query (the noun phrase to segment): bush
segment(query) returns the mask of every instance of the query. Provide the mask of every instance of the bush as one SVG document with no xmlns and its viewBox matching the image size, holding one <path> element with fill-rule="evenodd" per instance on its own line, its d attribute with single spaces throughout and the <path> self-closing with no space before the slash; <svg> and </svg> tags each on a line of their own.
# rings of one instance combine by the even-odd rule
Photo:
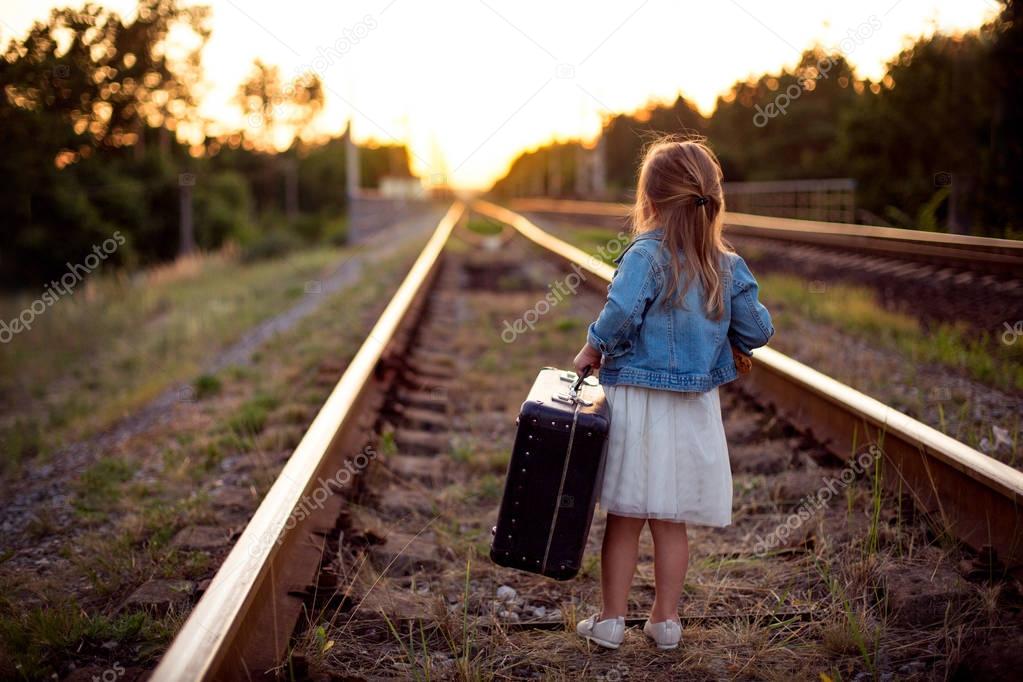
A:
<svg viewBox="0 0 1023 682">
<path fill-rule="evenodd" d="M 208 397 L 215 395 L 221 391 L 222 384 L 219 378 L 214 375 L 208 374 L 202 374 L 194 381 L 194 388 L 196 397 L 201 400 Z"/>
<path fill-rule="evenodd" d="M 277 406 L 278 402 L 272 395 L 259 394 L 253 398 L 242 404 L 237 411 L 228 421 L 228 425 L 233 433 L 245 435 L 252 435 L 260 433 L 263 429 L 269 416 L 269 412 Z"/>
<path fill-rule="evenodd" d="M 293 233 L 281 230 L 273 230 L 264 233 L 253 241 L 242 248 L 242 262 L 250 262 L 281 257 L 301 247 L 303 241 Z"/>
<path fill-rule="evenodd" d="M 249 216 L 251 209 L 251 195 L 248 184 L 243 176 L 235 172 L 226 171 L 213 174 L 196 183 L 194 205 L 196 240 L 199 247 L 206 250 L 216 249 L 229 239 L 243 241 L 247 235 Z"/>
<path fill-rule="evenodd" d="M 0 430 L 0 450 L 3 454 L 0 458 L 0 471 L 18 464 L 39 454 L 43 448 L 43 433 L 40 424 L 32 419 L 17 419 L 10 425 Z"/>
<path fill-rule="evenodd" d="M 348 243 L 348 221 L 346 216 L 341 216 L 327 222 L 323 232 L 323 236 L 326 242 L 335 246 L 342 246 Z"/>
</svg>

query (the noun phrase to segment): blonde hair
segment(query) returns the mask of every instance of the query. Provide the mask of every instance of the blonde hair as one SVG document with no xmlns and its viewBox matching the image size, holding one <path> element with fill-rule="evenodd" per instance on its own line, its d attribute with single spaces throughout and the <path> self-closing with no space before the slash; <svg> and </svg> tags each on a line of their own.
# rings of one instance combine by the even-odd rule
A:
<svg viewBox="0 0 1023 682">
<path fill-rule="evenodd" d="M 666 137 L 653 142 L 646 150 L 641 166 L 632 218 L 634 233 L 638 235 L 660 227 L 664 228 L 663 246 L 670 253 L 672 269 L 666 300 L 680 303 L 695 278 L 699 282 L 706 297 L 705 310 L 709 317 L 718 321 L 724 313 L 724 297 L 722 276 L 723 254 L 732 251 L 722 238 L 723 216 L 725 206 L 722 184 L 723 175 L 719 161 L 714 154 L 701 140 Z"/>
</svg>

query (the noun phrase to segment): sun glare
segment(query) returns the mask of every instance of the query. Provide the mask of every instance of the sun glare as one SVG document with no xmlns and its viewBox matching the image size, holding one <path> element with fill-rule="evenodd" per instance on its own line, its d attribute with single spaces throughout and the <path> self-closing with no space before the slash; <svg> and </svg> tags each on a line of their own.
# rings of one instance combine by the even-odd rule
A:
<svg viewBox="0 0 1023 682">
<path fill-rule="evenodd" d="M 594 139 L 607 115 L 638 110 L 652 101 L 669 101 L 682 94 L 706 114 L 736 81 L 796 64 L 802 51 L 814 45 L 839 48 L 862 76 L 880 78 L 885 64 L 913 37 L 939 30 L 954 31 L 975 27 L 996 14 L 998 3 L 979 0 L 952 4 L 929 0 L 801 3 L 703 2 L 461 2 L 425 3 L 402 0 L 357 1 L 340 4 L 293 0 L 285 5 L 267 0 L 206 0 L 211 10 L 209 40 L 202 53 L 204 80 L 196 90 L 205 127 L 185 125 L 176 132 L 186 143 L 197 144 L 205 132 L 220 133 L 252 125 L 236 103 L 236 91 L 257 58 L 278 68 L 286 81 L 312 71 L 322 79 L 326 103 L 304 135 L 316 138 L 340 133 L 352 119 L 356 140 L 409 144 L 413 170 L 426 180 L 442 178 L 459 187 L 485 187 L 502 175 L 518 152 L 553 140 Z M 21 35 L 55 3 L 9 0 L 0 3 L 4 41 Z M 168 48 L 171 58 L 194 47 L 194 34 L 173 32 Z M 112 0 L 103 4 L 131 18 L 134 1 Z M 286 147 L 291 136 L 277 130 L 274 144 Z M 863 26 L 873 27 L 864 38 Z"/>
</svg>

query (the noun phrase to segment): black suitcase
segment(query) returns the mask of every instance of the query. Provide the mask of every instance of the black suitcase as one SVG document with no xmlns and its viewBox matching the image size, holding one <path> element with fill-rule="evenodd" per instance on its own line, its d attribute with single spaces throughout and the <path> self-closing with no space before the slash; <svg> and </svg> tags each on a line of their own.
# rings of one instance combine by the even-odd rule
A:
<svg viewBox="0 0 1023 682">
<path fill-rule="evenodd" d="M 506 478 L 505 488 L 491 549 L 491 558 L 497 564 L 564 580 L 574 577 L 579 571 L 594 511 L 598 485 L 601 481 L 610 417 L 603 390 L 594 378 L 547 367 L 541 370 L 517 418 L 518 428 Z"/>
</svg>

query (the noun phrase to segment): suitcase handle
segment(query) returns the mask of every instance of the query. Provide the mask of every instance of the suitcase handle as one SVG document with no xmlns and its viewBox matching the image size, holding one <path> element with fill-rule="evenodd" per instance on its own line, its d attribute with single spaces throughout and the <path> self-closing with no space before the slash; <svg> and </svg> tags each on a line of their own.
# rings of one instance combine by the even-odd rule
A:
<svg viewBox="0 0 1023 682">
<path fill-rule="evenodd" d="M 562 380 L 571 381 L 568 392 L 561 392 L 554 395 L 552 399 L 558 402 L 570 405 L 580 404 L 586 406 L 592 405 L 592 402 L 586 400 L 581 397 L 581 387 L 592 372 L 592 366 L 587 365 L 575 380 L 571 380 L 568 372 L 562 373 Z"/>
<path fill-rule="evenodd" d="M 578 396 L 579 392 L 584 381 L 592 372 L 592 365 L 586 365 L 581 373 L 579 373 L 578 378 L 573 384 L 571 388 L 571 394 L 574 396 Z"/>
</svg>

